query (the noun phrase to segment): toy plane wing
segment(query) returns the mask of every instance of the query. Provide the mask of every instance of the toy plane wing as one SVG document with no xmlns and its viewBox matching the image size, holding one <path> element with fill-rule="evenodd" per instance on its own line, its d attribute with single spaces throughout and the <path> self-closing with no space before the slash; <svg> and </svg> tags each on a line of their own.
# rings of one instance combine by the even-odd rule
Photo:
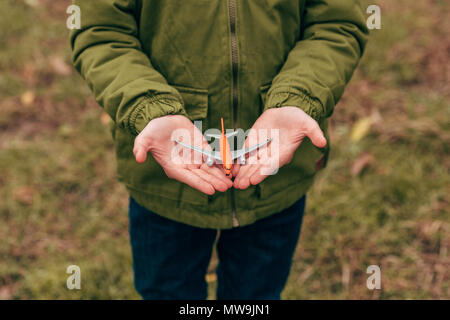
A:
<svg viewBox="0 0 450 320">
<path fill-rule="evenodd" d="M 259 144 L 254 145 L 248 148 L 243 148 L 239 150 L 233 151 L 232 152 L 232 157 L 231 155 L 232 160 L 239 158 L 242 156 L 246 155 L 246 154 L 258 149 L 259 148 L 269 143 L 272 139 L 271 137 L 270 139 L 266 140 L 266 141 Z"/>
<path fill-rule="evenodd" d="M 212 158 L 216 160 L 217 161 L 222 161 L 220 154 L 220 152 L 216 151 L 205 150 L 194 146 L 189 145 L 177 140 L 174 141 L 187 148 L 191 149 L 195 151 L 203 154 L 207 156 L 208 158 Z"/>
</svg>

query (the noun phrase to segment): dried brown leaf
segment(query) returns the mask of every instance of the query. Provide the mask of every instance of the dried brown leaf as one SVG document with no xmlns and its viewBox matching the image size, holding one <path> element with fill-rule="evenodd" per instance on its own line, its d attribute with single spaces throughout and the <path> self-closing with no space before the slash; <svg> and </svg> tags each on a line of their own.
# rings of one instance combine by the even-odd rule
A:
<svg viewBox="0 0 450 320">
<path fill-rule="evenodd" d="M 20 96 L 20 100 L 23 105 L 27 107 L 31 105 L 35 100 L 35 94 L 33 91 L 29 90 L 25 92 Z"/>
<path fill-rule="evenodd" d="M 71 74 L 72 72 L 72 67 L 66 63 L 64 61 L 61 57 L 57 56 L 52 56 L 49 60 L 50 65 L 55 73 L 61 76 L 67 76 Z"/>
<path fill-rule="evenodd" d="M 350 167 L 350 171 L 353 176 L 357 176 L 358 175 L 367 167 L 372 163 L 373 159 L 372 155 L 366 152 L 360 154 L 356 160 L 352 163 Z"/>
<path fill-rule="evenodd" d="M 32 187 L 28 186 L 23 186 L 14 190 L 13 195 L 14 199 L 18 202 L 25 205 L 31 205 L 33 201 L 34 195 L 34 191 Z"/>
</svg>

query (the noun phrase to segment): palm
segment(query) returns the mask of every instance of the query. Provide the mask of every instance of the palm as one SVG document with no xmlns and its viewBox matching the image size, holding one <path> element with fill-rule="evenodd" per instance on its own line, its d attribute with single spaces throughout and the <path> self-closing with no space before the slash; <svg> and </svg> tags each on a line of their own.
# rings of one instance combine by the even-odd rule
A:
<svg viewBox="0 0 450 320">
<path fill-rule="evenodd" d="M 249 164 L 240 167 L 236 166 L 235 170 L 232 174 L 237 176 L 234 182 L 234 187 L 242 189 L 246 189 L 251 185 L 256 185 L 263 181 L 266 177 L 291 161 L 296 150 L 300 145 L 304 138 L 308 136 L 315 145 L 322 148 L 326 145 L 326 141 L 321 130 L 316 121 L 315 121 L 299 108 L 295 107 L 281 107 L 283 108 L 271 109 L 264 112 L 253 125 L 252 130 L 246 141 L 246 146 L 261 142 L 268 138 L 273 138 L 270 146 L 265 150 L 263 149 L 251 156 L 254 159 L 249 159 Z"/>
<path fill-rule="evenodd" d="M 134 151 L 136 160 L 141 163 L 145 161 L 147 152 L 150 152 L 155 160 L 160 164 L 169 178 L 174 179 L 187 184 L 203 193 L 211 195 L 217 190 L 223 192 L 232 186 L 232 183 L 218 167 L 210 167 L 206 165 L 201 155 L 189 149 L 179 147 L 174 141 L 174 139 L 185 140 L 185 142 L 206 149 L 210 148 L 200 131 L 194 126 L 190 120 L 183 116 L 166 116 L 152 120 L 140 134 L 136 137 Z"/>
</svg>

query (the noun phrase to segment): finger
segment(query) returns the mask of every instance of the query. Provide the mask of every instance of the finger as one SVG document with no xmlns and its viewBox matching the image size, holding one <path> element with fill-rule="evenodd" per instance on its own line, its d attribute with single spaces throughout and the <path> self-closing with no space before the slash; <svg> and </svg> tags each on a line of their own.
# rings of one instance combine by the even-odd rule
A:
<svg viewBox="0 0 450 320">
<path fill-rule="evenodd" d="M 251 184 L 250 179 L 251 178 L 253 174 L 259 170 L 260 166 L 259 164 L 255 164 L 253 165 L 249 165 L 248 168 L 249 168 L 245 173 L 245 175 L 240 178 L 239 183 L 237 186 L 239 189 L 247 189 L 250 185 Z"/>
<path fill-rule="evenodd" d="M 236 177 L 238 174 L 240 170 L 241 166 L 239 163 L 237 163 L 233 165 L 232 172 L 231 176 L 234 177 Z"/>
<path fill-rule="evenodd" d="M 272 158 L 260 166 L 258 170 L 252 174 L 250 178 L 250 182 L 252 185 L 256 185 L 260 183 L 264 180 L 269 176 L 274 174 L 278 171 L 279 165 L 276 160 Z"/>
<path fill-rule="evenodd" d="M 257 162 L 251 164 L 249 163 L 248 168 L 243 175 L 240 175 L 240 180 L 238 183 L 238 187 L 241 189 L 246 189 L 252 184 L 251 181 L 252 176 L 263 170 L 263 166 L 267 164 L 266 163 L 271 161 L 271 154 L 270 149 L 265 148 L 256 150 L 255 153 L 253 160 Z"/>
<path fill-rule="evenodd" d="M 241 167 L 239 173 L 234 181 L 233 185 L 235 188 L 242 189 L 240 188 L 244 189 L 244 187 L 243 187 L 246 183 L 245 184 L 245 179 L 247 179 L 249 171 L 252 169 L 254 165 L 252 165 L 246 164 L 246 165 Z M 241 186 L 242 184 L 242 188 Z"/>
<path fill-rule="evenodd" d="M 223 168 L 222 164 L 217 164 L 217 163 L 215 164 L 211 167 L 208 168 L 214 168 L 218 170 L 216 172 L 220 173 L 221 175 L 222 176 L 226 178 L 227 180 L 231 180 L 231 175 L 228 175 L 227 177 L 226 173 L 225 168 Z"/>
<path fill-rule="evenodd" d="M 196 169 L 191 171 L 205 181 L 207 181 L 212 185 L 214 189 L 220 191 L 220 192 L 224 192 L 229 189 L 228 188 L 227 184 L 225 182 L 218 178 L 213 175 L 209 174 L 205 171 L 201 169 Z"/>
<path fill-rule="evenodd" d="M 246 172 L 249 170 L 249 164 L 242 166 L 241 165 L 238 173 L 235 177 L 233 185 L 237 189 L 240 183 L 241 177 L 244 177 Z"/>
<path fill-rule="evenodd" d="M 258 161 L 256 166 L 255 164 L 255 170 L 252 170 L 248 176 L 249 181 L 249 185 L 256 185 L 263 181 L 268 175 L 272 174 L 275 168 L 278 168 L 279 164 L 279 152 L 277 151 L 273 152 L 273 146 L 263 150 L 259 150 L 258 155 Z"/>
<path fill-rule="evenodd" d="M 243 177 L 245 176 L 249 169 L 251 163 L 257 163 L 257 156 L 258 158 L 257 152 L 253 152 L 250 154 L 246 154 L 246 165 L 240 166 L 240 164 L 236 173 L 233 173 L 234 178 L 235 176 L 234 184 L 233 184 L 235 188 L 239 188 L 239 186 Z M 248 134 L 248 135 L 244 143 L 243 149 L 244 148 L 248 148 L 251 143 L 251 145 L 259 143 L 258 142 L 257 132 L 256 130 L 252 128 Z"/>
<path fill-rule="evenodd" d="M 211 184 L 200 177 L 189 170 L 185 169 L 175 169 L 168 174 L 169 178 L 177 180 L 190 186 L 193 188 L 198 190 L 208 195 L 213 195 L 215 192 L 215 188 Z"/>
<path fill-rule="evenodd" d="M 259 170 L 253 174 L 250 178 L 250 184 L 253 185 L 257 185 L 267 178 L 270 175 L 262 174 L 261 170 Z"/>
<path fill-rule="evenodd" d="M 256 185 L 260 183 L 264 180 L 275 171 L 272 165 L 261 165 L 249 178 L 251 186 L 252 185 Z"/>
<path fill-rule="evenodd" d="M 212 175 L 217 178 L 221 181 L 225 183 L 227 187 L 227 189 L 232 187 L 233 185 L 233 183 L 230 178 L 226 176 L 224 170 L 214 166 L 215 167 L 210 167 L 205 164 L 204 163 L 201 167 L 201 169 Z"/>
<path fill-rule="evenodd" d="M 317 122 L 311 119 L 310 120 L 310 121 L 307 132 L 307 135 L 313 144 L 318 147 L 321 148 L 325 147 L 327 143 L 326 139 L 324 135 Z"/>
<path fill-rule="evenodd" d="M 135 140 L 134 145 L 133 152 L 135 156 L 135 158 L 138 163 L 144 163 L 147 157 L 148 147 L 141 137 L 138 136 Z"/>
</svg>

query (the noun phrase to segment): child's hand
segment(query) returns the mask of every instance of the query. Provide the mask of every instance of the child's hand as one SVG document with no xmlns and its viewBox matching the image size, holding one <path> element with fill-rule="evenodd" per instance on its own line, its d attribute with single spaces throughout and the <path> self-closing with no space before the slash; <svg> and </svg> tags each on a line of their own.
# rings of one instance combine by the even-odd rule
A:
<svg viewBox="0 0 450 320">
<path fill-rule="evenodd" d="M 199 154 L 195 155 L 195 151 L 185 148 L 182 152 L 189 152 L 189 159 L 199 158 L 201 163 L 195 164 L 182 162 L 180 157 L 174 158 L 173 148 L 177 146 L 173 139 L 180 139 L 172 134 L 178 129 L 186 129 L 192 140 L 183 142 L 200 147 L 204 149 L 210 149 L 210 147 L 200 131 L 192 123 L 188 118 L 180 115 L 169 115 L 152 120 L 136 138 L 133 151 L 137 162 L 142 163 L 146 160 L 147 152 L 150 152 L 154 158 L 162 167 L 169 178 L 177 180 L 186 184 L 206 194 L 210 195 L 214 194 L 216 190 L 224 192 L 233 185 L 231 180 L 226 176 L 222 170 L 215 166 L 210 167 L 203 161 L 203 157 L 198 158 Z M 200 137 L 200 141 L 194 141 L 194 137 Z"/>
<path fill-rule="evenodd" d="M 287 107 L 268 109 L 258 118 L 245 142 L 246 147 L 262 142 L 271 137 L 271 129 L 279 129 L 279 138 L 271 141 L 270 145 L 253 156 L 258 158 L 253 165 L 250 160 L 245 166 L 234 165 L 233 176 L 235 176 L 234 187 L 240 189 L 245 189 L 252 185 L 256 185 L 263 181 L 266 177 L 279 168 L 289 163 L 292 159 L 295 151 L 300 145 L 305 137 L 309 137 L 314 145 L 321 148 L 326 146 L 326 140 L 317 122 L 298 107 Z M 267 136 L 258 136 L 258 129 L 267 132 Z"/>
</svg>

